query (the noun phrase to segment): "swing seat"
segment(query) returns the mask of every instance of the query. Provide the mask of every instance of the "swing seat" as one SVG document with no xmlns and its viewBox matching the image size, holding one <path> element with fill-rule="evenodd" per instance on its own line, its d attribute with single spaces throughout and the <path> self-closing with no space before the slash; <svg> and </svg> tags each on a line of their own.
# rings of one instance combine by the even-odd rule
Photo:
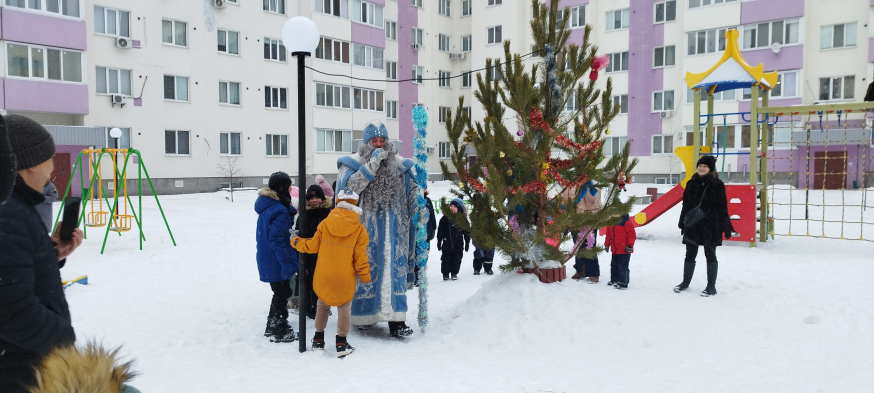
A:
<svg viewBox="0 0 874 393">
<path fill-rule="evenodd" d="M 105 211 L 92 211 L 87 214 L 86 227 L 104 227 L 107 223 L 107 218 L 109 215 L 109 213 Z"/>
<path fill-rule="evenodd" d="M 134 216 L 130 215 L 118 215 L 114 220 L 117 225 L 109 228 L 110 231 L 117 232 L 125 232 L 130 231 L 132 227 L 131 223 Z"/>
</svg>

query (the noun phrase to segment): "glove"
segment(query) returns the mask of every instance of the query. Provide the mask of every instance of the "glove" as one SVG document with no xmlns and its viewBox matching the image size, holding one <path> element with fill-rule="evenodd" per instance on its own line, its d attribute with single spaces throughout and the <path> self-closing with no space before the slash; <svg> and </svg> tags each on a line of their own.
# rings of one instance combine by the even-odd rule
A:
<svg viewBox="0 0 874 393">
<path fill-rule="evenodd" d="M 627 253 L 632 253 L 633 251 L 633 247 L 631 246 L 626 246 L 625 251 Z"/>
<path fill-rule="evenodd" d="M 441 241 L 438 240 L 437 245 L 437 247 L 438 251 L 442 250 L 442 245 Z"/>
<path fill-rule="evenodd" d="M 465 246 L 464 251 L 467 252 L 469 251 L 469 243 L 465 243 Z"/>
<path fill-rule="evenodd" d="M 372 289 L 373 285 L 372 281 L 369 281 L 369 282 L 361 284 L 361 288 L 366 292 L 368 292 Z"/>
<path fill-rule="evenodd" d="M 732 237 L 733 232 L 730 230 L 728 230 L 724 232 L 725 239 L 731 239 Z"/>
<path fill-rule="evenodd" d="M 376 162 L 384 160 L 387 156 L 381 148 L 378 148 L 373 151 L 371 155 L 370 162 Z"/>
<path fill-rule="evenodd" d="M 290 229 L 290 234 L 291 232 L 292 237 L 298 237 L 299 235 L 299 230 L 297 229 Z"/>
</svg>

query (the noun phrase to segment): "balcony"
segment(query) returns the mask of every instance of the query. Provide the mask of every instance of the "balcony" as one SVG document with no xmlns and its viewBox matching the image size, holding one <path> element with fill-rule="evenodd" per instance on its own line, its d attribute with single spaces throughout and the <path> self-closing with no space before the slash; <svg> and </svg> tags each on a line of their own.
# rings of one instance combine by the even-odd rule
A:
<svg viewBox="0 0 874 393">
<path fill-rule="evenodd" d="M 89 105 L 88 86 L 83 84 L 52 82 L 34 79 L 0 78 L 0 107 L 7 110 L 66 114 L 85 115 L 89 113 Z"/>
<path fill-rule="evenodd" d="M 5 40 L 24 43 L 80 50 L 87 50 L 86 23 L 82 20 L 66 17 L 56 17 L 51 14 L 21 11 L 13 7 L 7 6 L 0 8 L 0 16 L 2 16 L 2 25 L 0 25 L 0 40 Z"/>
</svg>

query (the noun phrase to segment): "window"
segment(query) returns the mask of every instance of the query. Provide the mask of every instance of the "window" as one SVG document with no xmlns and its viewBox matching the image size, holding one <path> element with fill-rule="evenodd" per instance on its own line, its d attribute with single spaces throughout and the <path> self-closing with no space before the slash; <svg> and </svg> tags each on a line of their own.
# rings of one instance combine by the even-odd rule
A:
<svg viewBox="0 0 874 393">
<path fill-rule="evenodd" d="M 451 108 L 449 107 L 440 106 L 438 109 L 438 113 L 439 123 L 445 123 L 450 116 L 451 110 Z"/>
<path fill-rule="evenodd" d="M 439 159 L 447 159 L 451 158 L 451 146 L 449 142 L 439 142 L 439 151 L 438 155 Z"/>
<path fill-rule="evenodd" d="M 467 71 L 469 72 L 466 72 L 462 73 L 462 86 L 463 88 L 467 88 L 471 87 L 471 72 Z"/>
<path fill-rule="evenodd" d="M 263 0 L 263 10 L 269 12 L 281 14 L 285 14 L 285 0 Z"/>
<path fill-rule="evenodd" d="M 81 52 L 26 45 L 7 43 L 7 65 L 6 70 L 8 76 L 30 78 L 35 78 L 71 82 L 82 82 L 82 56 Z"/>
<path fill-rule="evenodd" d="M 782 71 L 778 73 L 777 84 L 771 89 L 770 96 L 773 98 L 785 98 L 798 96 L 798 80 L 799 82 L 798 71 Z"/>
<path fill-rule="evenodd" d="M 674 93 L 671 89 L 670 91 L 659 91 L 653 93 L 653 112 L 672 111 L 674 108 Z"/>
<path fill-rule="evenodd" d="M 240 82 L 227 82 L 219 81 L 219 102 L 230 105 L 241 105 L 240 96 Z"/>
<path fill-rule="evenodd" d="M 673 151 L 673 135 L 653 135 L 652 140 L 652 154 L 671 154 Z"/>
<path fill-rule="evenodd" d="M 378 69 L 384 69 L 383 49 L 357 44 L 353 44 L 353 64 L 359 66 Z"/>
<path fill-rule="evenodd" d="M 676 0 L 670 0 L 672 1 L 661 2 L 655 4 L 655 23 L 663 23 L 669 21 L 674 21 L 676 18 Z"/>
<path fill-rule="evenodd" d="M 621 29 L 625 29 L 629 27 L 629 9 L 622 9 L 620 10 L 610 11 L 606 13 L 606 21 L 607 31 L 617 30 Z"/>
<path fill-rule="evenodd" d="M 470 16 L 471 14 L 471 0 L 462 0 L 462 16 Z"/>
<path fill-rule="evenodd" d="M 724 90 L 726 91 L 717 92 L 713 94 L 714 101 L 732 101 L 736 100 L 736 90 Z M 690 89 L 687 89 L 686 94 L 686 103 L 693 103 L 694 99 L 694 91 Z M 701 102 L 707 102 L 707 95 L 705 91 L 702 91 L 700 99 Z M 749 97 L 745 98 L 749 100 Z"/>
<path fill-rule="evenodd" d="M 287 51 L 283 44 L 281 40 L 272 39 L 268 37 L 264 37 L 263 45 L 264 47 L 264 59 L 278 61 L 282 62 L 286 62 Z"/>
<path fill-rule="evenodd" d="M 689 0 L 689 8 L 695 8 L 707 6 L 735 2 L 739 0 Z"/>
<path fill-rule="evenodd" d="M 79 0 L 46 0 L 42 1 L 38 0 L 6 0 L 6 5 L 9 6 L 54 13 L 77 18 L 80 18 L 80 9 Z"/>
<path fill-rule="evenodd" d="M 466 35 L 461 37 L 462 47 L 462 52 L 470 52 L 472 47 L 472 35 Z"/>
<path fill-rule="evenodd" d="M 384 28 L 383 15 L 383 6 L 376 5 L 358 0 L 352 0 L 352 7 L 353 21 L 374 26 L 380 28 Z"/>
<path fill-rule="evenodd" d="M 654 53 L 653 68 L 658 68 L 670 66 L 675 66 L 675 46 L 670 46 L 660 47 L 654 48 Z"/>
<path fill-rule="evenodd" d="M 502 42 L 502 26 L 495 26 L 493 27 L 489 27 L 487 30 L 488 41 L 486 42 L 489 44 L 498 44 Z"/>
<path fill-rule="evenodd" d="M 386 20 L 385 23 L 385 35 L 386 39 L 395 40 L 397 40 L 397 23 L 393 21 L 390 21 Z"/>
<path fill-rule="evenodd" d="M 239 33 L 237 32 L 222 30 L 217 30 L 218 46 L 218 51 L 225 53 L 239 55 Z"/>
<path fill-rule="evenodd" d="M 827 26 L 823 26 L 821 29 L 821 49 L 826 49 L 847 47 L 856 46 L 857 34 L 857 23 L 853 22 L 854 23 L 839 24 Z"/>
<path fill-rule="evenodd" d="M 320 129 L 316 131 L 316 152 L 343 152 L 347 153 L 352 151 L 351 143 L 352 141 L 352 132 L 345 130 L 338 130 Z"/>
<path fill-rule="evenodd" d="M 720 126 L 715 126 L 716 136 L 716 142 L 719 146 L 731 149 L 735 148 L 735 125 L 725 126 Z"/>
<path fill-rule="evenodd" d="M 486 73 L 486 81 L 490 82 L 500 80 L 500 72 L 497 65 L 493 66 L 485 69 Z"/>
<path fill-rule="evenodd" d="M 349 43 L 347 42 L 322 37 L 316 50 L 315 57 L 319 59 L 334 61 L 349 64 Z"/>
<path fill-rule="evenodd" d="M 126 11 L 117 10 L 94 5 L 94 23 L 95 33 L 109 35 L 113 36 L 130 37 L 130 13 Z"/>
<path fill-rule="evenodd" d="M 241 155 L 241 133 L 237 132 L 230 132 L 228 133 L 220 133 L 220 155 Z"/>
<path fill-rule="evenodd" d="M 392 80 L 396 80 L 398 79 L 397 74 L 397 67 L 398 63 L 396 62 L 390 61 L 386 61 L 386 79 Z"/>
<path fill-rule="evenodd" d="M 423 0 L 412 0 L 412 6 L 419 8 L 423 8 Z"/>
<path fill-rule="evenodd" d="M 467 106 L 469 107 L 462 107 L 462 111 L 461 113 L 469 119 L 471 118 L 471 107 Z"/>
<path fill-rule="evenodd" d="M 123 149 L 130 148 L 130 142 L 131 132 L 130 134 L 131 129 L 123 127 L 104 127 L 105 131 L 105 138 L 107 146 L 115 146 L 115 139 L 111 136 L 110 132 L 112 128 L 119 128 L 122 132 L 122 136 L 118 140 L 118 148 Z"/>
<path fill-rule="evenodd" d="M 488 0 L 488 6 L 502 5 L 502 0 Z"/>
<path fill-rule="evenodd" d="M 287 89 L 277 87 L 265 86 L 265 108 L 282 109 L 287 109 Z"/>
<path fill-rule="evenodd" d="M 187 23 L 183 22 L 163 19 L 162 22 L 162 43 L 185 47 L 187 45 Z"/>
<path fill-rule="evenodd" d="M 172 130 L 165 130 L 165 154 L 170 155 L 190 155 L 190 131 Z"/>
<path fill-rule="evenodd" d="M 605 155 L 612 156 L 621 154 L 625 146 L 627 141 L 627 137 L 606 137 L 603 151 Z"/>
<path fill-rule="evenodd" d="M 747 25 L 743 27 L 743 49 L 766 48 L 775 43 L 783 45 L 796 44 L 799 42 L 799 19 L 790 19 Z"/>
<path fill-rule="evenodd" d="M 628 51 L 619 53 L 608 54 L 610 57 L 610 61 L 605 71 L 609 73 L 613 72 L 628 71 L 629 55 Z"/>
<path fill-rule="evenodd" d="M 820 83 L 819 100 L 846 100 L 854 98 L 855 76 L 845 76 L 843 77 L 820 78 Z"/>
<path fill-rule="evenodd" d="M 618 105 L 618 113 L 623 114 L 628 114 L 628 95 L 612 95 L 612 101 L 614 105 Z"/>
<path fill-rule="evenodd" d="M 412 66 L 412 75 L 413 83 L 422 84 L 423 82 L 423 67 L 421 66 Z"/>
<path fill-rule="evenodd" d="M 573 29 L 585 27 L 585 17 L 586 5 L 579 5 L 581 6 L 570 7 L 570 18 L 569 27 Z"/>
<path fill-rule="evenodd" d="M 189 94 L 188 77 L 168 75 L 164 75 L 164 100 L 182 101 L 189 102 Z"/>
<path fill-rule="evenodd" d="M 572 94 L 567 101 L 564 108 L 564 111 L 573 112 L 577 111 L 576 101 L 575 103 L 576 95 Z"/>
<path fill-rule="evenodd" d="M 398 117 L 398 101 L 386 101 L 386 114 L 387 118 L 392 119 L 397 119 Z"/>
<path fill-rule="evenodd" d="M 424 34 L 423 30 L 418 28 L 413 28 L 411 29 L 412 35 L 412 43 L 419 46 L 419 47 L 423 46 L 424 39 L 423 41 Z"/>
<path fill-rule="evenodd" d="M 450 16 L 450 0 L 438 0 L 438 13 L 441 15 L 446 16 Z"/>
<path fill-rule="evenodd" d="M 288 135 L 286 134 L 278 135 L 280 134 L 266 134 L 265 141 L 266 139 L 266 156 L 288 156 Z"/>
<path fill-rule="evenodd" d="M 351 88 L 347 86 L 342 86 L 316 82 L 316 106 L 342 108 L 351 109 Z"/>
<path fill-rule="evenodd" d="M 714 53 L 718 51 L 724 51 L 726 46 L 725 35 L 727 29 L 723 28 L 724 29 L 716 29 L 701 31 L 687 33 L 687 55 L 692 55 L 710 53 Z"/>
<path fill-rule="evenodd" d="M 438 72 L 439 78 L 439 87 L 449 88 L 450 87 L 450 72 L 446 71 L 440 71 Z"/>
<path fill-rule="evenodd" d="M 315 11 L 343 18 L 348 18 L 348 0 L 315 0 Z"/>
<path fill-rule="evenodd" d="M 379 111 L 383 111 L 384 102 L 383 93 L 384 92 L 380 91 L 358 88 L 353 88 L 354 104 L 354 109 L 360 110 Z"/>
<path fill-rule="evenodd" d="M 451 37 L 443 34 L 439 34 L 438 36 L 439 44 L 439 50 L 445 52 L 449 52 L 450 50 L 450 45 Z"/>
<path fill-rule="evenodd" d="M 117 94 L 127 96 L 131 96 L 131 70 L 116 69 L 97 66 L 96 69 L 96 78 L 95 82 L 96 86 L 96 92 L 99 94 Z"/>
</svg>

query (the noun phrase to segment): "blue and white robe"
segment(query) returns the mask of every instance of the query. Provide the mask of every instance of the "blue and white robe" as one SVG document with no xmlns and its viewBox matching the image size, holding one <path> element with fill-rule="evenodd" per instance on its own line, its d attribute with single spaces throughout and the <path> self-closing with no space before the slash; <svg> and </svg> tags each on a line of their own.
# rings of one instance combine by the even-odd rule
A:
<svg viewBox="0 0 874 393">
<path fill-rule="evenodd" d="M 367 230 L 370 238 L 367 251 L 369 260 L 371 277 L 373 284 L 369 291 L 365 291 L 359 285 L 353 298 L 351 323 L 357 325 L 371 325 L 378 322 L 393 321 L 405 321 L 408 309 L 406 292 L 413 286 L 415 279 L 416 248 L 415 243 L 417 224 L 412 222 L 417 213 L 420 220 L 427 223 L 428 217 L 427 208 L 419 205 L 417 199 L 419 188 L 415 181 L 415 165 L 413 161 L 396 155 L 395 162 L 401 175 L 397 182 L 393 200 L 386 206 L 369 206 L 364 195 L 368 193 L 367 187 L 375 176 L 366 170 L 359 170 L 365 162 L 356 154 L 338 159 L 338 190 L 349 188 L 360 195 L 359 206 L 363 211 L 359 219 Z"/>
</svg>

